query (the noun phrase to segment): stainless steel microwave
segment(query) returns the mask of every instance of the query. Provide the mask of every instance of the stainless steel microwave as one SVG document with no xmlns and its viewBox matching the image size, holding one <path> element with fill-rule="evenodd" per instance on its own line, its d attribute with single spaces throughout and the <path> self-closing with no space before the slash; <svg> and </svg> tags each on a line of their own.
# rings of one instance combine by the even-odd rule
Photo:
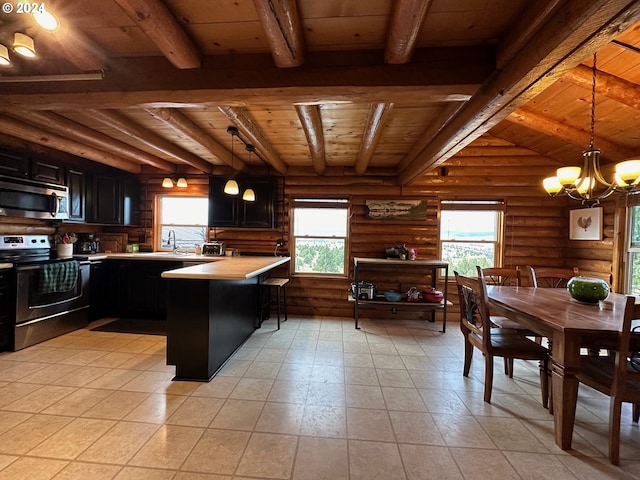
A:
<svg viewBox="0 0 640 480">
<path fill-rule="evenodd" d="M 59 185 L 23 179 L 0 176 L 0 215 L 55 220 L 61 220 L 68 219 L 68 187 Z"/>
</svg>

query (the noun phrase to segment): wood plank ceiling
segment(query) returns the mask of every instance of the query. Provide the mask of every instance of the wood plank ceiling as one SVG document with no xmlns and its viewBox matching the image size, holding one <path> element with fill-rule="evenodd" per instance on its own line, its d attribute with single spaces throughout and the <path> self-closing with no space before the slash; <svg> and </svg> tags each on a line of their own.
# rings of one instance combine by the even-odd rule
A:
<svg viewBox="0 0 640 480">
<path fill-rule="evenodd" d="M 8 46 L 14 31 L 33 36 L 38 54 L 35 59 L 22 59 L 11 52 L 12 66 L 0 67 L 0 146 L 8 147 L 19 142 L 39 144 L 136 173 L 193 172 L 224 174 L 231 168 L 243 172 L 265 171 L 261 160 L 240 149 L 232 156 L 227 126 L 237 126 L 242 137 L 252 143 L 270 170 L 283 175 L 343 176 L 358 181 L 380 175 L 401 185 L 409 185 L 484 134 L 572 165 L 589 143 L 592 54 L 597 51 L 596 146 L 602 146 L 604 161 L 616 161 L 640 155 L 640 134 L 637 126 L 640 115 L 640 1 L 627 0 L 364 0 L 47 0 L 46 7 L 60 18 L 61 28 L 53 34 L 38 28 L 29 15 L 18 14 L 15 0 L 13 13 L 0 15 L 0 43 Z M 102 72 L 102 80 L 72 80 L 73 75 Z"/>
</svg>

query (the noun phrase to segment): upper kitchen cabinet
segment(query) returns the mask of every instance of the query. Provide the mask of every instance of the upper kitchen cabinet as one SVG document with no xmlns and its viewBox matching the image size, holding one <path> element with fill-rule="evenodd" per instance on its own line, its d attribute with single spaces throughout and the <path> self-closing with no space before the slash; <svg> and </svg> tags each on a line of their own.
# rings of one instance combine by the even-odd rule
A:
<svg viewBox="0 0 640 480">
<path fill-rule="evenodd" d="M 62 185 L 65 184 L 65 177 L 64 173 L 65 169 L 59 164 L 47 160 L 33 159 L 31 161 L 31 178 L 34 180 Z"/>
<path fill-rule="evenodd" d="M 242 191 L 237 195 L 226 195 L 223 190 L 227 179 L 218 177 L 209 177 L 209 226 L 214 227 L 270 228 L 275 228 L 275 216 L 274 201 L 277 182 L 275 178 L 267 177 L 242 177 L 236 178 Z M 256 200 L 252 202 L 242 200 L 242 192 L 247 188 L 252 188 L 255 193 Z"/>
<path fill-rule="evenodd" d="M 84 172 L 70 168 L 67 171 L 67 180 L 66 184 L 69 189 L 69 221 L 82 222 L 86 222 L 86 175 Z"/>
<path fill-rule="evenodd" d="M 29 160 L 21 155 L 6 151 L 0 149 L 0 175 L 10 176 L 14 177 L 25 178 L 29 178 Z"/>
<path fill-rule="evenodd" d="M 127 225 L 135 225 L 139 223 L 139 181 L 130 175 L 93 174 L 88 177 L 86 200 L 87 214 L 87 221 L 91 223 Z"/>
</svg>

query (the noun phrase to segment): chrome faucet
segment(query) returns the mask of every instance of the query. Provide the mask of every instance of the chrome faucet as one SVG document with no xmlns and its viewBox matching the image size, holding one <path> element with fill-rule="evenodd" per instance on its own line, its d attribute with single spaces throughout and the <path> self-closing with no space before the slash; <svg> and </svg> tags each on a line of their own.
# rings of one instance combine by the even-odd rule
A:
<svg viewBox="0 0 640 480">
<path fill-rule="evenodd" d="M 176 235 L 174 230 L 170 229 L 168 233 L 167 244 L 165 245 L 170 246 L 172 246 L 172 250 L 174 254 L 177 250 L 176 243 Z M 173 238 L 173 244 L 171 241 Z"/>
</svg>

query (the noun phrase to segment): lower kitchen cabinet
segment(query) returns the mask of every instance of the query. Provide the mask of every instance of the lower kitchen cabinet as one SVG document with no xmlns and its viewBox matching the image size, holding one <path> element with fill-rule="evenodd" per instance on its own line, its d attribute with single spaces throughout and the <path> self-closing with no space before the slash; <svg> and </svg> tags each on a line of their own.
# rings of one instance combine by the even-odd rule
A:
<svg viewBox="0 0 640 480">
<path fill-rule="evenodd" d="M 111 263 L 101 260 L 99 261 L 92 261 L 90 267 L 90 305 L 89 316 L 90 322 L 104 317 L 116 315 L 117 294 L 111 282 L 112 278 L 111 273 Z"/>
<path fill-rule="evenodd" d="M 9 347 L 12 341 L 11 333 L 14 313 L 15 294 L 12 290 L 12 285 L 16 284 L 11 278 L 14 274 L 13 269 L 7 269 L 5 270 L 0 270 L 0 350 L 3 350 Z"/>
</svg>

